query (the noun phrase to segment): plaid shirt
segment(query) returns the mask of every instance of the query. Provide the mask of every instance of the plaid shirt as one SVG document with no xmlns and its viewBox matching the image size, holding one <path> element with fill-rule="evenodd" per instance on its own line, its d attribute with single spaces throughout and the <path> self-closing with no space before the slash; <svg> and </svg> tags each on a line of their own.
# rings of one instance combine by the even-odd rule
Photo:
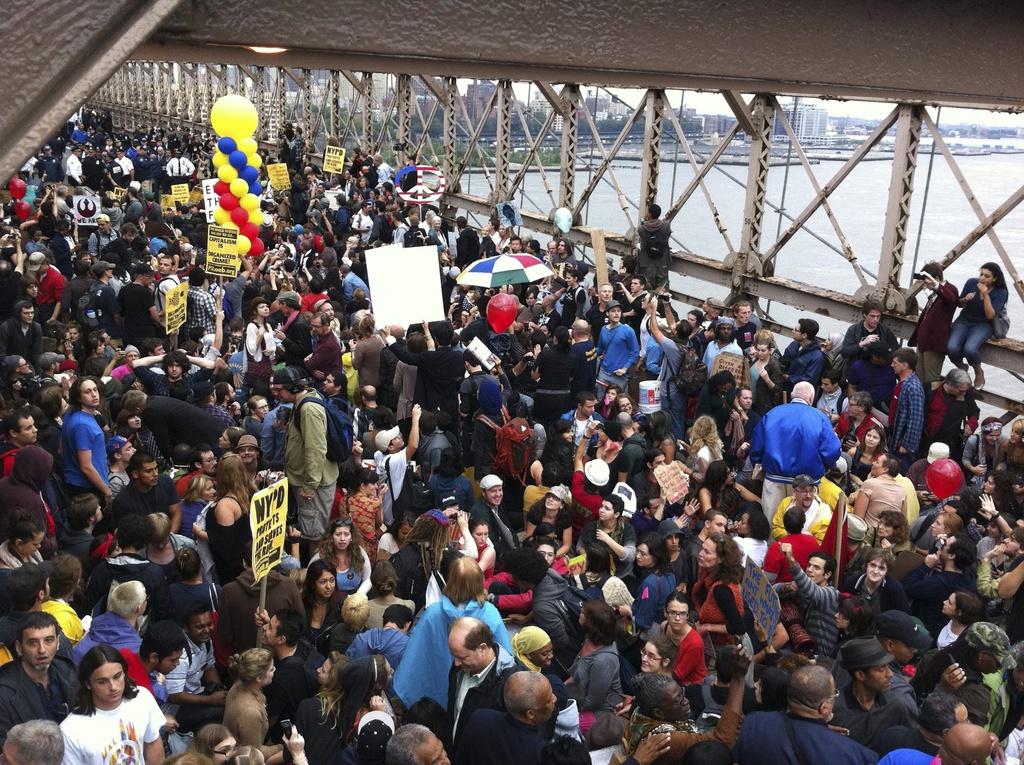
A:
<svg viewBox="0 0 1024 765">
<path fill-rule="evenodd" d="M 201 288 L 189 286 L 187 297 L 187 327 L 189 331 L 197 327 L 202 329 L 204 334 L 211 334 L 215 333 L 216 300 L 209 292 Z"/>
<path fill-rule="evenodd" d="M 896 408 L 890 420 L 890 445 L 897 449 L 901 447 L 905 449 L 912 455 L 916 455 L 920 445 L 925 417 L 925 395 L 923 386 L 916 373 L 911 373 L 902 383 L 896 403 Z"/>
</svg>

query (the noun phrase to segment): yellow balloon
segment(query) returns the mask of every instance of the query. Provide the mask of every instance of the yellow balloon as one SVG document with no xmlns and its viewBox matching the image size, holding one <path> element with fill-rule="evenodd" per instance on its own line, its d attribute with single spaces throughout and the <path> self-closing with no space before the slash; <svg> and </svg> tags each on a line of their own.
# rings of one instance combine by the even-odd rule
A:
<svg viewBox="0 0 1024 765">
<path fill-rule="evenodd" d="M 218 168 L 217 172 L 219 180 L 229 184 L 238 178 L 238 173 L 236 169 L 229 164 L 225 164 Z"/>
<path fill-rule="evenodd" d="M 228 163 L 228 156 L 218 150 L 214 154 L 212 158 L 212 163 L 214 168 L 218 169 Z"/>
<path fill-rule="evenodd" d="M 259 169 L 263 163 L 261 158 L 259 154 L 255 152 L 247 153 L 249 167 L 250 166 Z"/>
<path fill-rule="evenodd" d="M 246 98 L 240 95 L 231 94 L 222 97 L 215 102 L 210 113 L 211 124 L 218 135 L 232 137 L 237 141 L 251 136 L 256 130 L 258 123 L 258 113 L 255 106 Z"/>
<path fill-rule="evenodd" d="M 258 145 L 255 139 L 251 137 L 246 137 L 237 142 L 238 149 L 245 153 L 250 159 L 250 165 L 252 162 L 252 156 L 258 151 Z"/>
<path fill-rule="evenodd" d="M 218 205 L 214 212 L 214 219 L 217 224 L 222 226 L 231 221 L 231 213 Z"/>
<path fill-rule="evenodd" d="M 229 219 L 225 224 L 224 222 L 223 227 L 231 229 L 237 232 L 239 229 L 238 225 Z"/>
<path fill-rule="evenodd" d="M 263 225 L 264 221 L 264 217 L 262 211 L 258 208 L 249 212 L 249 222 L 258 225 Z"/>
<path fill-rule="evenodd" d="M 235 196 L 241 198 L 245 196 L 248 192 L 249 184 L 245 182 L 245 180 L 241 178 L 237 178 L 230 183 L 230 192 Z"/>
<path fill-rule="evenodd" d="M 241 256 L 245 254 L 251 249 L 251 240 L 247 236 L 239 234 L 237 240 L 238 252 Z"/>
<path fill-rule="evenodd" d="M 257 210 L 259 207 L 260 201 L 258 196 L 247 192 L 240 200 L 240 206 L 248 211 Z"/>
</svg>

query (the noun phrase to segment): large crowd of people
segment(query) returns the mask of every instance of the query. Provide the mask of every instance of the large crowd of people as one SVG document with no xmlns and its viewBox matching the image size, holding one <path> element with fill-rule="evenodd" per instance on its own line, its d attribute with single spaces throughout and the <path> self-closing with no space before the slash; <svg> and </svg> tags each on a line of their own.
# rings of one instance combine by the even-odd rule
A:
<svg viewBox="0 0 1024 765">
<path fill-rule="evenodd" d="M 236 277 L 208 276 L 203 194 L 167 203 L 171 186 L 211 178 L 212 137 L 154 129 L 130 134 L 88 111 L 50 140 L 20 173 L 28 206 L 7 203 L 0 238 L 0 744 L 9 763 L 295 763 L 315 765 L 556 765 L 594 762 L 777 765 L 1019 761 L 1024 732 L 1024 419 L 982 417 L 974 393 L 985 385 L 979 350 L 998 326 L 1008 295 L 1001 268 L 989 262 L 959 291 L 933 262 L 916 275 L 930 296 L 909 345 L 900 345 L 873 299 L 864 303 L 862 321 L 822 339 L 818 321 L 800 317 L 787 339 L 765 327 L 748 300 L 708 301 L 682 314 L 668 292 L 670 226 L 655 204 L 639 227 L 637 256 L 613 265 L 605 283 L 568 239 L 524 239 L 496 217 L 479 229 L 398 197 L 415 161 L 400 145 L 398 167 L 354 148 L 342 174 L 325 173 L 298 129 L 287 127 L 265 161 L 287 164 L 291 188 L 264 187 L 263 255 L 244 259 Z M 380 326 L 363 253 L 384 244 L 437 247 L 446 321 Z M 290 492 L 284 554 L 264 579 L 253 572 L 252 494 L 284 479 Z M 458 284 L 456 277 L 479 257 L 532 252 L 553 272 L 540 282 L 491 288 Z M 498 333 L 488 324 L 488 302 L 501 291 L 519 298 L 512 326 Z M 744 595 L 744 578 L 763 575 L 779 599 L 778 619 Z M 187 283 L 185 326 L 166 332 L 167 293 Z M 75 194 L 101 195 L 94 226 L 76 224 Z M 960 466 L 940 487 L 931 465 Z"/>
</svg>

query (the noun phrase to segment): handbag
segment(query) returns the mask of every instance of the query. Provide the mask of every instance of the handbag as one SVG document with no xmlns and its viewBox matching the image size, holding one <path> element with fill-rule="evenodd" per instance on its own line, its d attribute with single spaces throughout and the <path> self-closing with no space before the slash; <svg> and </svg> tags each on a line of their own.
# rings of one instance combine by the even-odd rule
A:
<svg viewBox="0 0 1024 765">
<path fill-rule="evenodd" d="M 992 337 L 999 339 L 1003 339 L 1009 334 L 1010 321 L 1005 303 L 996 314 L 992 321 L 993 333 Z"/>
</svg>

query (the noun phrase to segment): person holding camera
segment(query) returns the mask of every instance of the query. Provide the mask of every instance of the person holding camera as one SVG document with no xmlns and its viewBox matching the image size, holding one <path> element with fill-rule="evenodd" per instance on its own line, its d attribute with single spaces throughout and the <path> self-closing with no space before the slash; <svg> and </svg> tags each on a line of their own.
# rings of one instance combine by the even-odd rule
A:
<svg viewBox="0 0 1024 765">
<path fill-rule="evenodd" d="M 944 279 L 942 265 L 937 262 L 929 262 L 922 267 L 921 271 L 913 275 L 914 279 L 923 283 L 924 288 L 931 293 L 921 313 L 916 326 L 908 341 L 908 345 L 917 348 L 919 355 L 918 373 L 927 392 L 932 384 L 940 379 L 953 317 L 957 306 L 958 292 L 956 286 Z"/>
</svg>

